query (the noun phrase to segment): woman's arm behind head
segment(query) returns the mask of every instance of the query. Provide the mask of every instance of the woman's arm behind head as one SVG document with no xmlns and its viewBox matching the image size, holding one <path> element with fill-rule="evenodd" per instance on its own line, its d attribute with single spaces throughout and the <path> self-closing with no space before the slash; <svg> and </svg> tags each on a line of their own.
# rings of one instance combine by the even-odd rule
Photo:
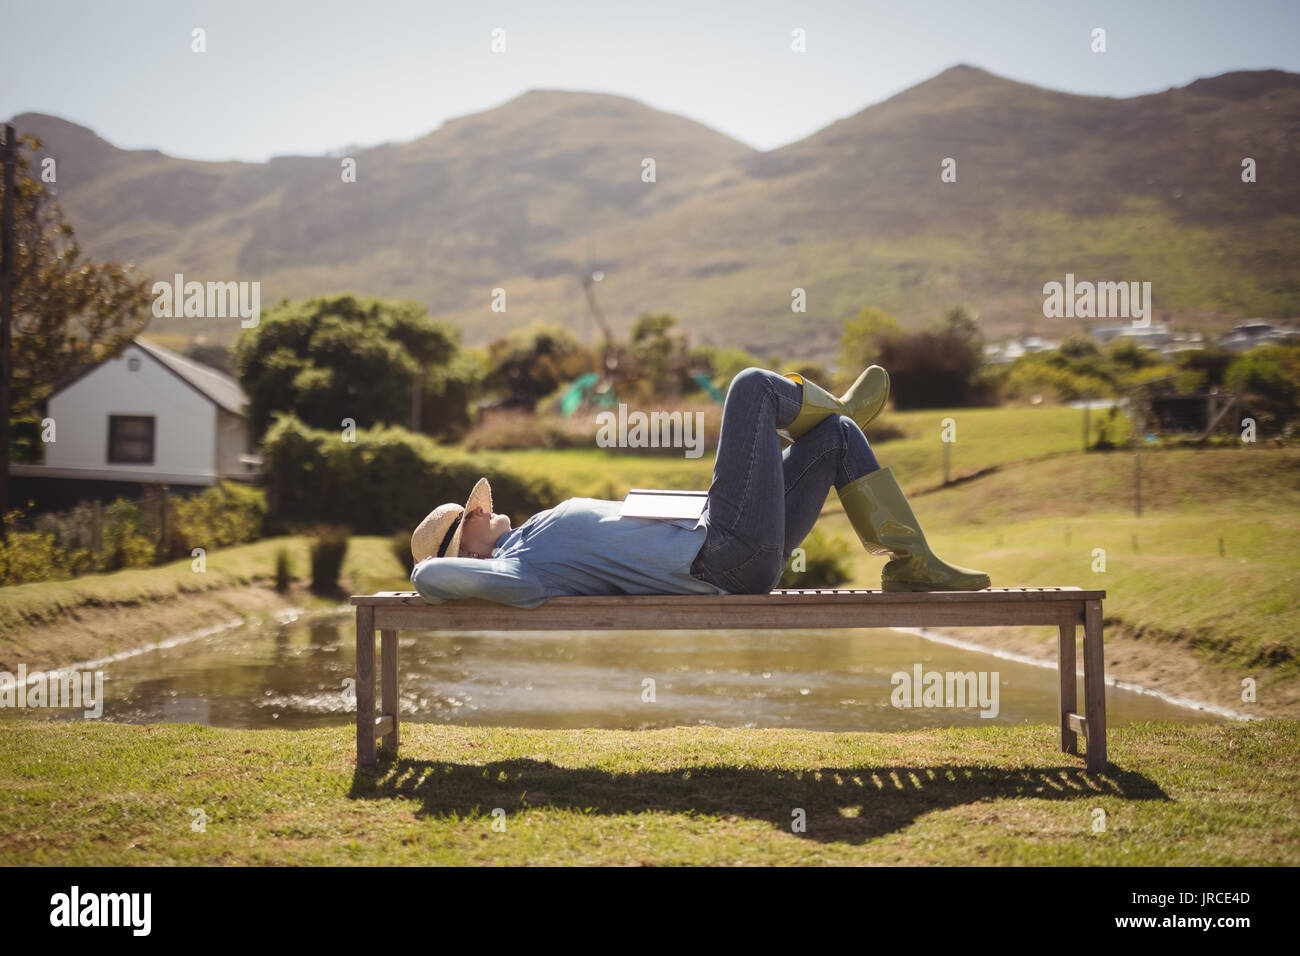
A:
<svg viewBox="0 0 1300 956">
<path fill-rule="evenodd" d="M 548 596 L 541 584 L 524 566 L 518 558 L 427 558 L 415 566 L 410 580 L 419 594 L 430 603 L 469 598 L 477 598 L 520 607 L 533 608 L 544 602 Z"/>
</svg>

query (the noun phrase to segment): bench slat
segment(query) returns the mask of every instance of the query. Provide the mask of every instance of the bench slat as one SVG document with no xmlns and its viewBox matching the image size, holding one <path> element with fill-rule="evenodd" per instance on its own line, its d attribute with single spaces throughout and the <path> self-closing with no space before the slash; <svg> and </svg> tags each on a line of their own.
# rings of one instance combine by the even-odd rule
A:
<svg viewBox="0 0 1300 956">
<path fill-rule="evenodd" d="M 771 606 L 783 604 L 919 604 L 936 605 L 947 604 L 1073 603 L 1106 598 L 1105 590 L 1086 590 L 1075 587 L 1053 587 L 1049 588 L 992 588 L 979 591 L 957 592 L 889 592 L 861 589 L 811 590 L 775 590 L 767 594 L 700 595 L 692 594 L 608 595 L 554 597 L 535 610 L 514 609 L 528 614 L 559 608 L 633 607 L 643 612 L 647 609 L 685 605 L 697 610 L 706 607 L 734 609 L 744 606 Z M 351 595 L 351 604 L 358 606 L 396 606 L 441 608 L 462 607 L 508 607 L 494 602 L 469 599 L 430 605 L 415 591 L 388 591 L 367 595 Z"/>
<path fill-rule="evenodd" d="M 488 602 L 455 601 L 440 605 L 408 606 L 380 606 L 373 609 L 376 627 L 387 629 L 460 630 L 668 630 L 785 628 L 789 629 L 1033 625 L 1048 626 L 1069 626 L 1083 623 L 1085 602 L 943 603 L 824 603 L 719 606 L 715 603 L 690 605 L 659 605 L 648 615 L 645 608 L 621 603 L 599 607 L 583 603 L 526 610 Z"/>
</svg>

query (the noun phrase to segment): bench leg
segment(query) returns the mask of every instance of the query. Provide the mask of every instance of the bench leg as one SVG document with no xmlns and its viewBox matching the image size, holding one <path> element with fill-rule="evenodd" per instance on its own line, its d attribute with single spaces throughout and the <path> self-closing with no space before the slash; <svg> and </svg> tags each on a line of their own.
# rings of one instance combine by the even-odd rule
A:
<svg viewBox="0 0 1300 956">
<path fill-rule="evenodd" d="M 1078 755 L 1078 733 L 1070 727 L 1070 717 L 1077 712 L 1076 639 L 1076 624 L 1060 624 L 1058 642 L 1059 700 L 1060 746 L 1063 753 Z"/>
<path fill-rule="evenodd" d="M 357 712 L 357 766 L 362 767 L 375 766 L 375 741 L 374 612 L 373 606 L 358 606 L 356 622 L 356 689 Z"/>
<path fill-rule="evenodd" d="M 1102 605 L 1098 600 L 1085 601 L 1084 660 L 1084 688 L 1087 726 L 1087 769 L 1091 772 L 1102 772 L 1107 765 Z"/>
<path fill-rule="evenodd" d="M 381 703 L 382 714 L 386 717 L 391 717 L 391 729 L 382 737 L 382 744 L 391 755 L 395 756 L 399 745 L 399 729 L 398 725 L 400 708 L 398 697 L 398 631 L 386 629 L 381 631 L 382 698 Z"/>
</svg>

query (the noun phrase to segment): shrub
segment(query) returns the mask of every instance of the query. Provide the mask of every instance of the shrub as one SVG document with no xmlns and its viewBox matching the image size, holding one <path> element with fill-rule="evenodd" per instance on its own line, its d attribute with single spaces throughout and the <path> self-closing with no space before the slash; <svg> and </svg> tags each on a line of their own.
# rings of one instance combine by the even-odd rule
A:
<svg viewBox="0 0 1300 956">
<path fill-rule="evenodd" d="M 156 548 L 155 543 L 139 532 L 141 526 L 140 509 L 135 505 L 119 499 L 105 508 L 102 535 L 103 548 L 101 554 L 100 568 L 105 571 L 114 571 L 126 568 L 148 567 L 154 563 Z"/>
<path fill-rule="evenodd" d="M 869 422 L 864 432 L 869 443 L 873 445 L 884 442 L 908 437 L 908 433 L 890 420 L 879 417 Z"/>
<path fill-rule="evenodd" d="M 1013 365 L 1003 384 L 1003 396 L 1009 399 L 1027 399 L 1040 394 L 1049 401 L 1065 402 L 1112 394 L 1113 386 L 1107 381 L 1072 371 L 1034 357 L 1027 360 L 1021 360 Z"/>
<path fill-rule="evenodd" d="M 0 587 L 50 579 L 61 575 L 63 562 L 63 552 L 58 547 L 54 534 L 36 531 L 10 531 L 7 543 L 0 540 Z M 13 512 L 8 520 L 12 522 L 18 518 L 18 512 Z"/>
<path fill-rule="evenodd" d="M 713 383 L 724 395 L 731 381 L 738 373 L 751 366 L 766 367 L 764 359 L 741 348 L 733 346 L 719 346 L 701 345 L 691 349 L 690 358 L 701 365 L 710 372 Z"/>
<path fill-rule="evenodd" d="M 1300 346 L 1269 345 L 1254 348 L 1238 357 L 1228 368 L 1225 376 L 1230 388 L 1239 396 L 1247 409 L 1254 412 L 1266 429 L 1285 432 L 1286 426 L 1300 414 Z"/>
<path fill-rule="evenodd" d="M 593 367 L 591 356 L 567 330 L 559 326 L 536 323 L 531 327 L 514 331 L 507 336 L 492 341 L 488 348 L 487 373 L 483 382 L 486 388 L 507 397 L 520 406 L 531 410 L 539 400 Z"/>
<path fill-rule="evenodd" d="M 167 560 L 188 556 L 194 546 L 209 549 L 257 540 L 262 534 L 267 509 L 266 494 L 258 489 L 235 483 L 223 482 L 198 494 L 169 499 L 170 510 L 165 550 Z"/>
<path fill-rule="evenodd" d="M 850 544 L 840 535 L 827 536 L 819 528 L 815 528 L 799 546 L 804 551 L 803 570 L 794 570 L 797 555 L 792 556 L 776 586 L 780 588 L 809 588 L 836 587 L 849 580 L 849 574 L 846 567 Z"/>
<path fill-rule="evenodd" d="M 289 555 L 287 549 L 281 548 L 276 552 L 275 573 L 275 590 L 282 594 L 286 593 L 289 589 L 292 578 L 292 570 Z"/>
<path fill-rule="evenodd" d="M 221 484 L 192 496 L 167 495 L 153 486 L 136 503 L 119 499 L 102 508 L 98 550 L 95 546 L 96 505 L 85 502 L 65 512 L 43 514 L 23 520 L 31 529 L 11 534 L 8 545 L 0 547 L 0 585 L 73 577 L 90 573 L 144 567 L 190 555 L 192 547 L 214 548 L 255 540 L 261 535 L 266 512 L 266 496 L 262 491 L 238 484 Z M 11 521 L 21 520 L 16 512 Z"/>
<path fill-rule="evenodd" d="M 348 526 L 355 533 L 388 535 L 400 529 L 408 532 L 437 504 L 447 501 L 463 502 L 479 476 L 488 475 L 492 483 L 496 511 L 509 514 L 517 522 L 554 505 L 559 497 L 551 481 L 543 477 L 525 477 L 507 472 L 464 452 L 450 450 L 426 437 L 398 428 L 357 429 L 354 441 L 341 441 L 338 431 L 310 429 L 294 417 L 280 417 L 267 434 L 263 447 L 264 470 L 269 491 L 270 515 L 278 528 L 326 522 Z"/>
<path fill-rule="evenodd" d="M 1111 406 L 1104 416 L 1099 416 L 1093 426 L 1097 436 L 1091 447 L 1097 450 L 1105 451 L 1128 446 L 1131 440 L 1133 431 L 1131 421 L 1127 416 L 1120 414 L 1118 407 Z"/>
<path fill-rule="evenodd" d="M 414 559 L 411 552 L 411 533 L 403 531 L 394 532 L 391 542 L 391 548 L 393 553 L 404 568 L 409 578 L 414 568 Z"/>
<path fill-rule="evenodd" d="M 318 529 L 310 546 L 311 573 L 312 577 L 311 590 L 318 594 L 333 594 L 339 592 L 339 578 L 348 547 L 347 529 L 336 526 L 327 526 Z"/>
<path fill-rule="evenodd" d="M 873 362 L 887 369 L 891 378 L 891 393 L 896 409 L 941 408 L 977 404 L 988 400 L 985 384 L 979 376 L 983 361 L 983 340 L 977 321 L 964 307 L 959 306 L 949 310 L 940 320 L 929 327 L 914 332 L 903 330 L 894 316 L 877 309 L 863 309 L 857 318 L 846 323 L 841 339 L 841 365 L 846 370 L 858 370 Z"/>
</svg>

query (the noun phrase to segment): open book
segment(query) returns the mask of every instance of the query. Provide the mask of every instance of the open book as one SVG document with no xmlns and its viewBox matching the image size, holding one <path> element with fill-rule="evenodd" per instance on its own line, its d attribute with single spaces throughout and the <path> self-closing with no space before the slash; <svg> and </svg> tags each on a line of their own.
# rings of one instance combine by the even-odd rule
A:
<svg viewBox="0 0 1300 956">
<path fill-rule="evenodd" d="M 619 517 L 636 517 L 670 519 L 686 519 L 697 520 L 703 512 L 707 499 L 707 491 L 658 490 L 654 489 L 631 489 L 623 503 Z"/>
</svg>

